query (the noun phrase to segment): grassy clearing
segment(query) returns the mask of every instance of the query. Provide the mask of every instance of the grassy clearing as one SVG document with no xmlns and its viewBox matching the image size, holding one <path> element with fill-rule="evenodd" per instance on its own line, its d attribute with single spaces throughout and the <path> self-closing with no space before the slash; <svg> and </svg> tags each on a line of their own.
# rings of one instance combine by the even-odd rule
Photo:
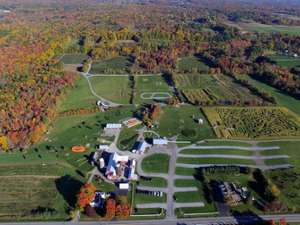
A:
<svg viewBox="0 0 300 225">
<path fill-rule="evenodd" d="M 247 76 L 242 76 L 244 77 L 242 78 L 247 80 L 253 85 L 260 89 L 264 90 L 269 93 L 275 98 L 278 105 L 281 106 L 285 107 L 297 114 L 299 117 L 300 115 L 300 101 L 288 95 L 287 95 L 279 90 L 268 85 L 253 79 L 251 77 Z"/>
<path fill-rule="evenodd" d="M 93 74 L 113 73 L 125 73 L 129 72 L 129 68 L 130 68 L 132 64 L 132 60 L 128 57 L 123 56 L 119 56 L 113 58 L 101 61 L 93 62 L 92 65 L 90 73 Z"/>
<path fill-rule="evenodd" d="M 162 203 L 166 202 L 166 194 L 163 195 L 163 197 L 154 196 L 150 195 L 140 194 L 141 193 L 136 193 L 135 196 L 135 204 L 152 203 Z"/>
<path fill-rule="evenodd" d="M 252 22 L 248 23 L 239 23 L 239 26 L 243 28 L 242 29 L 253 32 L 266 33 L 282 33 L 292 35 L 300 35 L 300 27 L 298 26 L 291 26 L 273 25 L 269 25 Z"/>
<path fill-rule="evenodd" d="M 91 83 L 95 92 L 100 96 L 108 100 L 118 103 L 124 104 L 128 104 L 130 100 L 130 93 L 129 80 L 127 76 L 123 77 L 110 77 L 107 76 L 103 77 L 91 77 L 90 80 Z"/>
<path fill-rule="evenodd" d="M 175 182 L 175 186 L 178 187 L 194 187 L 194 186 L 198 187 L 202 184 L 197 180 L 193 179 L 176 179 Z"/>
<path fill-rule="evenodd" d="M 65 64 L 80 64 L 88 57 L 84 54 L 66 54 L 62 57 L 61 61 Z"/>
<path fill-rule="evenodd" d="M 189 191 L 187 192 L 177 192 L 174 194 L 176 199 L 176 202 L 182 203 L 195 202 L 199 202 L 203 201 L 203 199 L 201 195 L 201 192 L 199 191 Z"/>
<path fill-rule="evenodd" d="M 53 220 L 57 219 L 64 220 L 67 218 L 63 196 L 57 191 L 57 186 L 55 178 L 24 177 L 6 177 L 0 176 L 0 220 L 40 220 L 49 219 Z"/>
<path fill-rule="evenodd" d="M 207 204 L 203 207 L 191 207 L 177 208 L 175 212 L 178 218 L 188 218 L 197 217 L 201 217 L 201 213 L 204 216 L 209 216 L 211 215 L 206 213 L 213 213 L 212 216 L 214 216 L 218 215 L 218 213 L 216 207 L 212 204 Z M 190 215 L 193 214 L 195 215 Z"/>
<path fill-rule="evenodd" d="M 153 173 L 168 173 L 169 166 L 169 162 L 170 156 L 165 154 L 153 154 L 155 155 L 148 156 L 142 160 L 142 169 L 144 172 Z"/>
<path fill-rule="evenodd" d="M 164 107 L 162 114 L 159 121 L 159 125 L 157 130 L 159 134 L 163 136 L 170 137 L 178 135 L 178 140 L 182 140 L 195 142 L 203 139 L 210 138 L 214 138 L 214 134 L 212 129 L 202 113 L 197 107 L 187 106 L 183 106 L 179 108 L 171 107 Z M 204 121 L 204 125 L 199 125 L 193 118 L 193 114 L 197 118 L 202 118 Z"/>
<path fill-rule="evenodd" d="M 185 149 L 181 151 L 180 150 L 180 154 L 214 154 L 222 154 L 241 155 L 248 156 L 253 155 L 253 151 L 236 150 L 226 149 Z"/>
<path fill-rule="evenodd" d="M 284 158 L 280 159 L 268 159 L 264 160 L 265 164 L 268 165 L 275 165 L 288 164 L 289 162 L 289 160 Z"/>
<path fill-rule="evenodd" d="M 161 92 L 170 94 L 170 96 L 172 96 L 172 92 L 170 88 L 166 82 L 161 75 L 145 76 L 141 77 L 137 76 L 135 76 L 136 87 L 135 102 L 139 104 L 143 102 L 153 102 L 153 100 L 149 99 L 143 99 L 141 95 L 143 94 L 143 96 L 147 98 L 149 96 L 153 93 L 156 92 Z M 161 95 L 157 95 L 157 97 L 161 97 Z"/>
<path fill-rule="evenodd" d="M 224 140 L 221 140 L 221 139 L 219 140 L 207 140 L 204 142 L 202 142 L 198 145 L 205 146 L 223 145 L 228 146 L 237 146 L 248 147 L 253 146 L 249 143 L 240 141 Z"/>
<path fill-rule="evenodd" d="M 133 148 L 137 140 L 138 136 L 137 128 L 135 127 L 131 128 L 124 128 L 121 132 L 118 141 L 117 145 L 120 150 L 129 151 L 131 151 Z"/>
<path fill-rule="evenodd" d="M 300 59 L 298 58 L 291 57 L 289 56 L 279 55 L 275 55 L 273 56 L 269 56 L 270 59 L 276 62 L 276 64 L 282 67 L 291 68 L 295 67 L 300 66 Z"/>
<path fill-rule="evenodd" d="M 209 67 L 198 58 L 194 56 L 190 56 L 188 57 L 184 57 L 179 59 L 177 63 L 177 68 L 179 71 L 186 72 L 200 71 L 207 74 Z"/>
<path fill-rule="evenodd" d="M 298 117 L 287 109 L 282 107 L 254 107 L 250 108 L 234 107 L 208 107 L 203 109 L 217 136 L 221 138 L 261 138 L 290 137 L 300 137 L 300 123 Z"/>
<path fill-rule="evenodd" d="M 92 108 L 96 106 L 96 102 L 98 99 L 94 96 L 92 94 L 89 88 L 87 81 L 83 78 L 81 76 L 77 75 L 78 76 L 78 80 L 76 82 L 74 87 L 69 89 L 67 89 L 66 94 L 61 101 L 59 106 L 58 109 L 59 112 L 67 111 L 72 109 L 87 108 Z"/>
<path fill-rule="evenodd" d="M 222 75 L 218 76 L 203 74 L 174 74 L 174 82 L 176 86 L 191 103 L 194 104 L 216 105 L 221 104 L 226 101 L 237 101 L 242 103 L 248 101 L 255 100 L 259 100 L 259 97 L 251 93 L 251 91 L 244 87 L 234 82 L 232 78 Z"/>
<path fill-rule="evenodd" d="M 259 143 L 259 146 L 278 146 L 281 148 L 278 150 L 274 150 L 262 151 L 261 154 L 264 155 L 284 154 L 290 156 L 290 158 L 278 161 L 279 164 L 288 163 L 289 163 L 295 167 L 296 169 L 300 169 L 300 160 L 299 147 L 300 141 L 286 141 L 282 140 L 284 141 L 272 142 L 263 142 Z M 267 161 L 269 164 L 277 162 L 275 161 L 269 160 L 271 161 Z"/>
<path fill-rule="evenodd" d="M 140 178 L 140 180 L 138 181 L 140 185 L 144 186 L 153 187 L 167 187 L 167 181 L 163 178 L 155 177 L 151 177 L 151 180 L 147 180 Z"/>
<path fill-rule="evenodd" d="M 196 170 L 192 168 L 186 168 L 180 167 L 176 167 L 175 174 L 178 175 L 183 175 L 192 176 L 196 174 Z"/>
<path fill-rule="evenodd" d="M 177 159 L 177 163 L 192 164 L 229 164 L 227 165 L 234 164 L 240 164 L 249 165 L 253 165 L 256 163 L 252 160 L 244 159 L 234 159 L 216 158 L 187 158 L 181 157 Z"/>
</svg>

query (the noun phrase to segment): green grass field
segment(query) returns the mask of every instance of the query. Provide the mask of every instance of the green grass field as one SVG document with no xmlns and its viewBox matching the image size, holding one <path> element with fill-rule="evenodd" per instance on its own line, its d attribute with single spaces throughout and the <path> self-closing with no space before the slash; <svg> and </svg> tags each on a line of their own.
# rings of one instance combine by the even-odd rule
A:
<svg viewBox="0 0 300 225">
<path fill-rule="evenodd" d="M 62 57 L 61 61 L 65 64 L 80 64 L 88 57 L 84 54 L 66 54 Z"/>
<path fill-rule="evenodd" d="M 153 187 L 167 187 L 167 181 L 163 178 L 155 177 L 151 177 L 151 180 L 147 180 L 140 178 L 140 180 L 138 181 L 140 185 L 144 186 Z"/>
<path fill-rule="evenodd" d="M 92 108 L 96 106 L 96 103 L 98 99 L 94 96 L 92 94 L 90 90 L 87 82 L 85 79 L 78 75 L 78 79 L 75 83 L 75 86 L 66 90 L 66 94 L 65 94 L 60 102 L 58 109 L 59 112 L 67 111 L 72 109 L 87 108 Z"/>
<path fill-rule="evenodd" d="M 219 139 L 217 140 L 207 140 L 204 142 L 202 142 L 198 145 L 205 146 L 223 145 L 230 146 L 240 146 L 247 147 L 252 146 L 251 144 L 243 141 L 234 141 L 226 139 L 224 140 L 225 139 L 221 140 L 223 139 Z"/>
<path fill-rule="evenodd" d="M 176 202 L 183 203 L 194 202 L 198 202 L 203 201 L 203 196 L 201 196 L 201 192 L 199 191 L 188 191 L 186 192 L 177 192 L 175 193 L 176 201 Z"/>
<path fill-rule="evenodd" d="M 129 104 L 130 96 L 129 80 L 127 76 L 121 77 L 110 77 L 106 76 L 104 77 L 92 77 L 91 76 L 90 81 L 95 92 L 99 95 L 105 99 L 118 103 L 125 104 Z"/>
<path fill-rule="evenodd" d="M 244 159 L 235 159 L 217 158 L 187 158 L 181 157 L 177 159 L 177 163 L 192 164 L 229 164 L 227 165 L 234 164 L 240 164 L 249 165 L 253 165 L 256 163 L 252 160 Z"/>
<path fill-rule="evenodd" d="M 176 179 L 175 182 L 175 186 L 178 187 L 196 187 L 194 186 L 198 187 L 201 186 L 201 183 L 195 179 Z"/>
<path fill-rule="evenodd" d="M 160 118 L 158 127 L 157 131 L 161 136 L 172 137 L 178 134 L 178 140 L 182 140 L 195 142 L 204 139 L 209 138 L 213 138 L 215 137 L 212 129 L 202 113 L 199 108 L 190 106 L 181 106 L 180 108 L 170 107 L 164 107 L 162 114 Z M 200 125 L 193 120 L 193 114 L 197 118 L 201 118 L 204 120 L 204 124 Z"/>
<path fill-rule="evenodd" d="M 136 193 L 135 196 L 135 204 L 152 203 L 162 203 L 166 202 L 166 194 L 162 195 L 164 196 L 162 197 L 155 196 L 142 194 L 140 193 Z"/>
<path fill-rule="evenodd" d="M 145 76 L 140 76 L 139 78 L 138 74 L 135 78 L 136 93 L 135 94 L 134 102 L 139 104 L 145 102 L 153 102 L 153 100 L 151 99 L 145 99 L 142 97 L 149 98 L 152 93 L 158 92 L 167 93 L 171 96 L 172 96 L 172 92 L 170 88 L 166 82 L 162 77 L 161 75 Z M 157 94 L 156 97 L 168 96 L 167 94 L 165 95 Z"/>
<path fill-rule="evenodd" d="M 289 26 L 273 25 L 269 25 L 252 22 L 248 23 L 239 23 L 239 25 L 242 29 L 253 32 L 266 33 L 282 33 L 292 35 L 300 35 L 300 27 L 298 26 Z"/>
<path fill-rule="evenodd" d="M 247 76 L 243 76 L 243 80 L 244 79 L 248 80 L 251 84 L 262 90 L 263 90 L 271 94 L 276 100 L 278 105 L 281 106 L 285 107 L 297 114 L 299 117 L 300 115 L 300 101 L 290 96 L 283 93 L 277 89 L 272 87 L 268 85 L 253 79 L 251 77 Z"/>
<path fill-rule="evenodd" d="M 0 179 L 0 221 L 15 220 L 13 221 L 24 220 L 28 220 L 32 221 L 37 220 L 63 220 L 67 219 L 66 205 L 63 196 L 59 193 L 57 185 L 56 178 L 52 177 L 43 177 L 33 176 L 29 177 L 19 176 L 7 176 L 3 177 L 1 174 Z"/>
<path fill-rule="evenodd" d="M 237 150 L 233 149 L 185 149 L 181 151 L 180 150 L 180 154 L 214 154 L 224 154 L 241 155 L 248 156 L 253 155 L 253 151 Z"/>
<path fill-rule="evenodd" d="M 92 63 L 92 67 L 90 73 L 93 74 L 113 73 L 127 73 L 129 69 L 132 64 L 131 59 L 128 57 L 123 56 L 120 56 L 101 61 L 94 62 Z"/>
<path fill-rule="evenodd" d="M 300 66 L 300 59 L 298 58 L 296 58 L 288 56 L 278 55 L 273 55 L 275 56 L 271 55 L 273 56 L 269 56 L 270 59 L 276 62 L 276 64 L 282 67 L 290 68 Z"/>
<path fill-rule="evenodd" d="M 209 67 L 203 63 L 200 59 L 194 56 L 190 56 L 188 57 L 184 57 L 179 59 L 176 66 L 179 71 L 186 72 L 200 71 L 207 74 Z"/>
<path fill-rule="evenodd" d="M 148 156 L 142 160 L 142 169 L 144 172 L 153 173 L 168 173 L 169 165 L 169 160 L 170 156 L 165 154 L 153 154 L 155 155 Z"/>
<path fill-rule="evenodd" d="M 137 140 L 138 136 L 137 127 L 132 127 L 134 128 L 124 128 L 121 132 L 118 140 L 117 145 L 118 146 L 120 150 L 127 151 L 131 151 L 133 148 Z"/>
</svg>

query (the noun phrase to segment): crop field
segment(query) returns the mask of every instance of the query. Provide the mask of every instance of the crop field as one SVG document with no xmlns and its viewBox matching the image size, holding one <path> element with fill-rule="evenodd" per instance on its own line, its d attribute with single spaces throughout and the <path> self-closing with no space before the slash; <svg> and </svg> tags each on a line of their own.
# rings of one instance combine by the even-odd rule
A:
<svg viewBox="0 0 300 225">
<path fill-rule="evenodd" d="M 57 187 L 55 181 L 56 178 L 51 178 L 34 176 L 30 177 L 18 176 L 0 176 L 0 220 L 8 220 L 13 218 L 15 220 L 20 220 L 51 219 L 61 219 L 63 220 L 67 218 L 63 197 L 57 190 Z"/>
<path fill-rule="evenodd" d="M 164 107 L 162 114 L 160 118 L 158 128 L 157 130 L 159 134 L 163 136 L 170 137 L 178 135 L 178 140 L 182 140 L 195 142 L 205 138 L 215 138 L 214 133 L 208 122 L 203 114 L 198 108 L 190 106 L 181 106 L 180 108 L 172 107 Z M 195 118 L 199 118 L 203 119 L 204 123 L 200 125 L 193 119 L 193 115 Z"/>
<path fill-rule="evenodd" d="M 135 87 L 136 85 L 135 102 L 137 103 L 148 102 L 152 102 L 156 98 L 160 99 L 161 97 L 164 98 L 168 98 L 172 96 L 172 92 L 170 88 L 166 82 L 161 75 L 157 75 L 141 76 L 139 78 L 138 74 L 136 77 L 135 75 Z"/>
<path fill-rule="evenodd" d="M 282 67 L 291 68 L 295 67 L 300 66 L 300 58 L 296 58 L 288 56 L 279 55 L 275 55 L 273 56 L 269 56 L 270 59 L 276 62 L 276 64 Z"/>
<path fill-rule="evenodd" d="M 189 56 L 191 57 L 184 57 L 179 59 L 177 63 L 177 68 L 179 71 L 186 72 L 192 72 L 194 71 L 206 73 L 208 72 L 209 67 L 198 58 L 194 56 Z"/>
<path fill-rule="evenodd" d="M 107 76 L 103 77 L 91 77 L 90 80 L 94 90 L 97 94 L 105 99 L 112 101 L 116 103 L 124 104 L 128 104 L 130 100 L 130 93 L 129 80 L 127 76 L 117 77 L 110 77 Z"/>
<path fill-rule="evenodd" d="M 65 64 L 80 64 L 88 57 L 84 54 L 66 54 L 62 57 L 61 61 Z"/>
<path fill-rule="evenodd" d="M 230 78 L 223 75 L 217 76 L 201 74 L 201 75 L 186 74 L 184 75 L 176 75 L 174 79 L 175 84 L 187 99 L 187 100 L 193 104 L 218 104 L 222 101 L 236 101 L 242 103 L 246 101 L 256 100 L 260 100 L 260 98 L 250 92 L 247 88 L 243 87 L 236 83 Z"/>
<path fill-rule="evenodd" d="M 234 107 L 208 107 L 203 109 L 208 119 L 213 127 L 216 134 L 219 138 L 263 138 L 286 137 L 300 137 L 300 125 L 299 118 L 294 114 L 285 108 L 281 107 L 254 107 L 250 108 Z"/>
<path fill-rule="evenodd" d="M 93 74 L 113 73 L 127 73 L 132 63 L 131 59 L 129 57 L 119 56 L 113 58 L 101 61 L 93 62 L 92 65 L 90 73 Z"/>
<path fill-rule="evenodd" d="M 239 23 L 238 26 L 245 30 L 253 32 L 266 33 L 282 33 L 292 35 L 300 35 L 300 26 L 291 26 L 273 25 L 269 25 L 252 22 L 248 23 Z"/>
</svg>

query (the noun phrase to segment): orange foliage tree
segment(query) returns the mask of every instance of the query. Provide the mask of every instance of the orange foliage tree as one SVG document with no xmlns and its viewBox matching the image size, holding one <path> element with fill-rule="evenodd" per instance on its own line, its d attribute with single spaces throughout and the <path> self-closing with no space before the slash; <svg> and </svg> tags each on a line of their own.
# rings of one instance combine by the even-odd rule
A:
<svg viewBox="0 0 300 225">
<path fill-rule="evenodd" d="M 96 188 L 92 183 L 87 183 L 82 186 L 78 195 L 77 204 L 80 210 L 84 210 L 85 207 L 95 198 L 95 194 Z"/>
<path fill-rule="evenodd" d="M 113 199 L 111 198 L 107 200 L 106 203 L 106 219 L 111 220 L 115 217 L 116 213 L 116 201 Z"/>
</svg>

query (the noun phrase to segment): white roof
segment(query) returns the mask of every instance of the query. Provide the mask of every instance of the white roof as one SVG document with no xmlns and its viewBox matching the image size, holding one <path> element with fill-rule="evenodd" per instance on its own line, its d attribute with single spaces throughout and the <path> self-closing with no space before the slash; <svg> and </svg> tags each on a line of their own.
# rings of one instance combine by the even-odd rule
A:
<svg viewBox="0 0 300 225">
<path fill-rule="evenodd" d="M 129 189 L 129 184 L 127 183 L 119 183 L 119 188 L 122 189 L 127 189 L 125 190 Z"/>
<path fill-rule="evenodd" d="M 144 142 L 140 142 L 137 148 L 137 151 L 144 152 L 149 145 L 148 144 L 146 141 L 142 141 Z"/>
<path fill-rule="evenodd" d="M 120 124 L 108 123 L 107 125 L 106 123 L 106 128 L 111 129 L 120 129 L 122 126 L 122 124 Z"/>
<path fill-rule="evenodd" d="M 166 139 L 153 139 L 153 144 L 156 145 L 167 145 L 168 144 L 168 140 Z"/>
<path fill-rule="evenodd" d="M 97 146 L 97 149 L 102 150 L 104 150 L 109 149 L 109 145 L 101 145 L 101 144 Z"/>
<path fill-rule="evenodd" d="M 125 155 L 127 156 L 122 156 L 116 153 L 114 153 L 113 158 L 114 161 L 117 162 L 128 162 L 129 158 L 129 156 Z"/>
</svg>

